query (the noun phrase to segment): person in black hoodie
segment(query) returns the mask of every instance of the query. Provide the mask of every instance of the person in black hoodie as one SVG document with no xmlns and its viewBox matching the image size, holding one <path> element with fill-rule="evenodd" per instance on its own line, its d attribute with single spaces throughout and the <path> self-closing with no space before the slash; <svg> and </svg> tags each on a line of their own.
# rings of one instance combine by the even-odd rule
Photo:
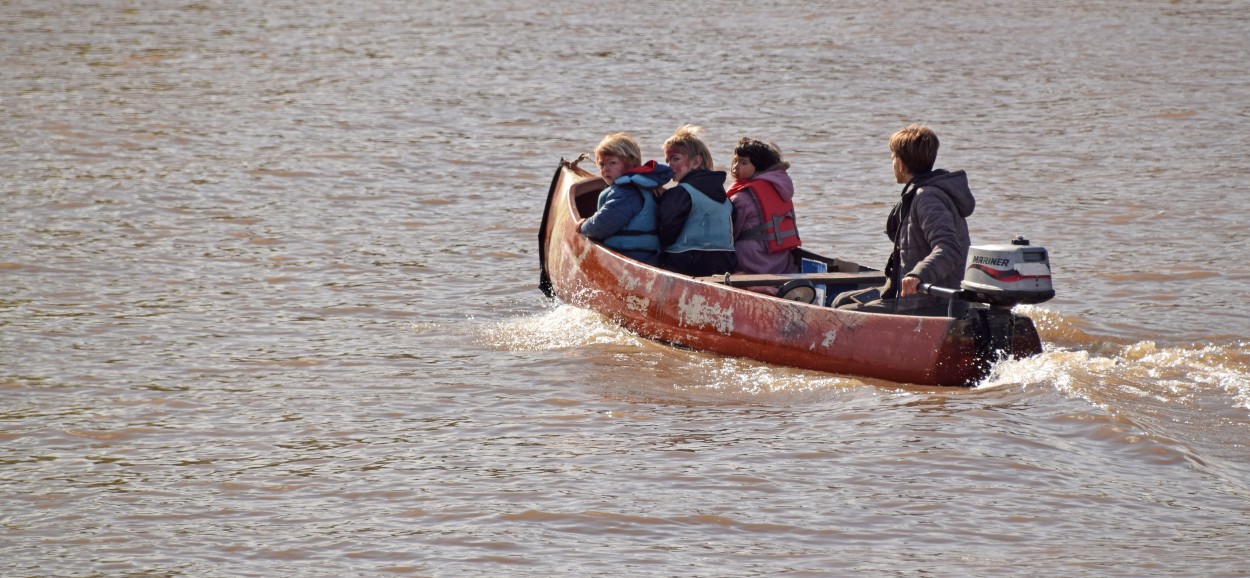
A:
<svg viewBox="0 0 1250 578">
<path fill-rule="evenodd" d="M 889 141 L 895 180 L 904 187 L 887 220 L 886 233 L 894 246 L 885 268 L 887 282 L 885 287 L 842 293 L 833 300 L 832 307 L 868 312 L 942 316 L 947 313 L 947 300 L 918 292 L 919 284 L 924 283 L 950 288 L 959 288 L 963 276 L 966 258 L 971 244 L 967 219 L 973 212 L 976 204 L 965 172 L 933 169 L 939 146 L 937 135 L 924 125 L 910 125 L 893 134 Z"/>
<path fill-rule="evenodd" d="M 680 184 L 664 191 L 659 200 L 657 210 L 657 228 L 662 250 L 660 266 L 670 271 L 697 277 L 733 272 L 737 269 L 732 230 L 732 216 L 733 206 L 725 191 L 726 172 L 714 170 L 710 150 L 697 135 L 701 127 L 688 124 L 679 128 L 663 145 L 665 161 L 674 172 L 673 179 Z"/>
</svg>

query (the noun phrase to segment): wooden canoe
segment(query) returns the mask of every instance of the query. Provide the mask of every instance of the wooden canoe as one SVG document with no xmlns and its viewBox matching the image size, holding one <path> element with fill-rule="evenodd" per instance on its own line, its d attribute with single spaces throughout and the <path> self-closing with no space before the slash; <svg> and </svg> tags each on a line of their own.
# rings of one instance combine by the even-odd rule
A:
<svg viewBox="0 0 1250 578">
<path fill-rule="evenodd" d="M 1031 321 L 1006 309 L 974 304 L 956 318 L 861 313 L 790 301 L 741 288 L 745 284 L 777 284 L 797 276 L 828 284 L 830 292 L 881 285 L 882 274 L 853 263 L 805 252 L 804 257 L 826 262 L 830 273 L 783 276 L 723 276 L 698 279 L 659 269 L 621 255 L 577 232 L 579 221 L 593 214 L 604 180 L 562 158 L 552 180 L 539 234 L 540 288 L 548 295 L 569 304 L 599 312 L 625 328 L 650 339 L 717 354 L 750 358 L 767 363 L 845 375 L 925 385 L 970 386 L 985 376 L 993 362 L 1005 356 L 1025 356 L 1042 352 L 1039 337 Z"/>
</svg>

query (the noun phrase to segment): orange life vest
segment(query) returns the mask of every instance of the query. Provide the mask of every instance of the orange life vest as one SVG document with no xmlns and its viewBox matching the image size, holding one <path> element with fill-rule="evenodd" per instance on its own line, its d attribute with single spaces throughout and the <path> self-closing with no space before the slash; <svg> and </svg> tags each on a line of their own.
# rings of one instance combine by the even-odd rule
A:
<svg viewBox="0 0 1250 578">
<path fill-rule="evenodd" d="M 801 247 L 801 241 L 797 229 L 797 225 L 792 201 L 784 200 L 771 183 L 760 179 L 755 179 L 746 182 L 734 183 L 727 193 L 731 197 L 748 188 L 754 193 L 753 197 L 761 218 L 761 224 L 742 231 L 737 240 L 765 240 L 770 254 Z"/>
</svg>

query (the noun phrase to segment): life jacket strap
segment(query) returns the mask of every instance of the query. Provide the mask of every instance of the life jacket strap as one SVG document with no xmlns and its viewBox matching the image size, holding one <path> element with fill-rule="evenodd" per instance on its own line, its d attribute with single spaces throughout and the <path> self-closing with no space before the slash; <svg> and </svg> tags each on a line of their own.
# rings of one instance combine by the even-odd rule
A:
<svg viewBox="0 0 1250 578">
<path fill-rule="evenodd" d="M 782 215 L 778 215 L 768 222 L 743 232 L 743 234 L 739 236 L 739 240 L 772 240 L 780 244 L 782 240 L 798 235 L 797 229 L 793 229 L 788 231 L 780 231 L 779 224 L 787 218 L 791 219 L 795 218 L 795 212 L 791 211 Z"/>
</svg>

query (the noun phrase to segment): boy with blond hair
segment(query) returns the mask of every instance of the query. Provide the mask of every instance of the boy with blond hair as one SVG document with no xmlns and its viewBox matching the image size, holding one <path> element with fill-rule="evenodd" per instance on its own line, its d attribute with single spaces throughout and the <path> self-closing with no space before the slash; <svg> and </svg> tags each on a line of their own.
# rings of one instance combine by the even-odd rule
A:
<svg viewBox="0 0 1250 578">
<path fill-rule="evenodd" d="M 656 228 L 656 203 L 654 191 L 672 178 L 672 170 L 665 165 L 650 161 L 642 165 L 640 146 L 625 133 L 614 133 L 606 136 L 595 149 L 595 159 L 601 176 L 609 185 L 599 194 L 597 211 L 578 226 L 581 233 L 628 257 L 653 265 L 659 265 L 660 245 Z"/>
</svg>

